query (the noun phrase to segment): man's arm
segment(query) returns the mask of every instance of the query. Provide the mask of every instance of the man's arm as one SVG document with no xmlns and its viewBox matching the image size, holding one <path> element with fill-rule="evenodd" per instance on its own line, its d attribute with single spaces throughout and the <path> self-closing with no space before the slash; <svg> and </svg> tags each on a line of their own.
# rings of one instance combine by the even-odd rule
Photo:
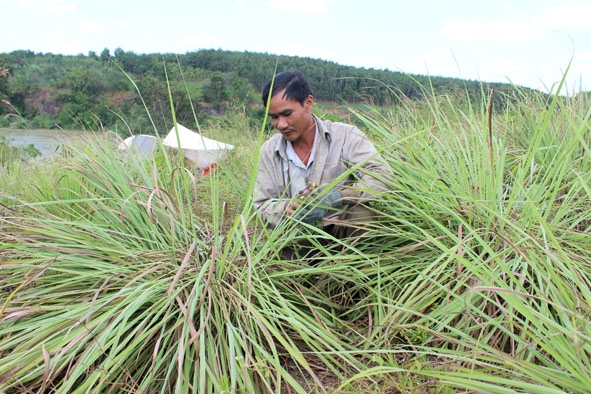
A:
<svg viewBox="0 0 591 394">
<path fill-rule="evenodd" d="M 283 186 L 279 181 L 282 175 L 282 171 L 272 159 L 272 154 L 265 153 L 263 145 L 260 152 L 260 158 L 253 196 L 253 202 L 254 206 L 264 223 L 271 227 L 276 227 L 285 215 L 290 200 L 284 194 Z"/>
<path fill-rule="evenodd" d="M 377 150 L 374 144 L 358 129 L 354 128 L 349 136 L 351 137 L 344 147 L 345 154 L 348 165 L 353 167 L 360 166 L 356 173 L 358 181 L 342 190 L 344 204 L 353 204 L 361 202 L 367 202 L 375 199 L 378 194 L 387 190 L 387 187 L 381 179 L 391 177 L 393 174 L 392 168 L 387 164 Z"/>
</svg>

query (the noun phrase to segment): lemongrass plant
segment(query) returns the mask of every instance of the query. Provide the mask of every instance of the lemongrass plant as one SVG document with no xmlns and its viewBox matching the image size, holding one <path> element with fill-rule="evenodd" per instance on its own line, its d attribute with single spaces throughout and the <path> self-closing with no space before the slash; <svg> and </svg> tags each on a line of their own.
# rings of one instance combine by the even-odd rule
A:
<svg viewBox="0 0 591 394">
<path fill-rule="evenodd" d="M 365 347 L 383 350 L 373 373 L 397 372 L 406 365 L 400 362 L 409 352 L 423 360 L 410 370 L 425 381 L 437 380 L 455 388 L 481 392 L 585 392 L 590 384 L 590 287 L 591 239 L 589 121 L 591 113 L 587 98 L 582 95 L 570 101 L 559 96 L 522 98 L 498 110 L 497 114 L 462 110 L 446 99 L 431 103 L 429 124 L 411 104 L 402 115 L 389 117 L 359 114 L 368 128 L 392 144 L 383 149 L 396 174 L 390 186 L 391 192 L 379 206 L 384 216 L 373 236 L 379 246 L 372 286 L 381 290 L 366 302 L 372 305 L 372 326 Z M 384 273 L 384 267 L 398 267 L 393 271 Z M 365 370 L 362 377 L 374 374 Z"/>
<path fill-rule="evenodd" d="M 200 178 L 160 146 L 153 161 L 146 161 L 114 145 L 104 134 L 69 148 L 67 156 L 44 162 L 27 180 L 33 188 L 3 195 L 4 205 L 11 208 L 1 216 L 0 289 L 0 390 L 8 393 L 33 391 L 80 392 L 272 392 L 288 386 L 301 393 L 307 384 L 324 385 L 318 375 L 325 372 L 343 379 L 346 373 L 361 370 L 360 362 L 350 354 L 350 347 L 333 328 L 339 326 L 339 319 L 330 317 L 320 304 L 306 298 L 305 281 L 313 275 L 294 262 L 284 264 L 279 259 L 275 244 L 257 227 L 245 198 L 254 164 L 251 153 L 256 151 L 249 130 L 243 130 L 242 141 L 229 141 L 239 147 L 211 174 Z"/>
<path fill-rule="evenodd" d="M 524 97 L 518 90 L 505 109 L 458 104 L 453 97 L 436 97 L 384 111 L 358 111 L 354 113 L 393 169 L 395 177 L 386 179 L 390 191 L 372 205 L 381 215 L 361 237 L 338 241 L 310 226 L 265 229 L 255 218 L 249 198 L 261 137 L 251 134 L 245 114 L 234 117 L 230 127 L 214 125 L 201 131 L 238 147 L 213 175 L 199 178 L 160 146 L 155 160 L 146 161 L 96 140 L 73 149 L 69 156 L 41 164 L 26 175 L 28 188 L 19 189 L 14 173 L 3 181 L 0 223 L 0 392 L 257 393 L 380 392 L 585 392 L 589 386 L 589 328 L 590 197 L 589 106 L 584 97 L 570 100 L 557 96 Z M 283 259 L 280 249 L 302 239 L 317 247 L 304 261 Z"/>
</svg>

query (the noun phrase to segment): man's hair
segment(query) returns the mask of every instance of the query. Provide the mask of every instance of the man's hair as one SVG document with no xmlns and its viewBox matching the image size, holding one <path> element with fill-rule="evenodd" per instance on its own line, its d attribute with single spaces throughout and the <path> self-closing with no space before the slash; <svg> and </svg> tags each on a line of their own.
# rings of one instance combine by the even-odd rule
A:
<svg viewBox="0 0 591 394">
<path fill-rule="evenodd" d="M 285 89 L 284 98 L 297 101 L 302 105 L 303 105 L 308 96 L 312 95 L 312 91 L 309 81 L 298 71 L 287 71 L 275 75 L 273 79 L 269 80 L 263 89 L 262 96 L 263 105 L 266 105 L 269 98 L 269 93 L 271 98 L 276 94 Z M 272 83 L 273 87 L 270 93 Z"/>
</svg>

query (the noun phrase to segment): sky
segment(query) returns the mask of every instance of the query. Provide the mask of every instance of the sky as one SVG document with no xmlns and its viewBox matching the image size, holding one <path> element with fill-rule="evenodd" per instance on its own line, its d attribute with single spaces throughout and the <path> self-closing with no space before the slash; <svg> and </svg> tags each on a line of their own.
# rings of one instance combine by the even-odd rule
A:
<svg viewBox="0 0 591 394">
<path fill-rule="evenodd" d="M 564 77 L 563 93 L 569 94 L 591 89 L 591 0 L 257 0 L 0 0 L 0 53 L 22 50 L 68 55 L 100 53 L 106 48 L 113 54 L 116 48 L 137 53 L 185 53 L 205 49 L 215 49 L 310 57 L 350 66 L 398 71 L 410 74 L 458 78 L 491 82 L 505 82 L 549 92 L 556 92 L 558 84 Z"/>
</svg>

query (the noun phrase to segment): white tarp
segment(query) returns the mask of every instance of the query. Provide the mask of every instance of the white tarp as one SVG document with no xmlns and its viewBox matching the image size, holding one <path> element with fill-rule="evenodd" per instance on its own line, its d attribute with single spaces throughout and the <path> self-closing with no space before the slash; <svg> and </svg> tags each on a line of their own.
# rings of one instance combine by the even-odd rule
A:
<svg viewBox="0 0 591 394">
<path fill-rule="evenodd" d="M 177 123 L 178 133 L 178 140 L 175 127 L 172 128 L 162 142 L 164 146 L 175 149 L 179 149 L 179 140 L 184 157 L 191 161 L 198 168 L 205 168 L 223 158 L 228 151 L 234 149 L 233 145 L 227 144 L 222 142 L 207 138 L 198 133 L 191 130 Z"/>
<path fill-rule="evenodd" d="M 157 139 L 155 136 L 139 134 L 137 135 L 133 135 L 127 138 L 121 142 L 118 148 L 121 149 L 126 149 L 136 151 L 141 157 L 146 158 L 150 158 L 153 154 L 157 147 Z"/>
</svg>

